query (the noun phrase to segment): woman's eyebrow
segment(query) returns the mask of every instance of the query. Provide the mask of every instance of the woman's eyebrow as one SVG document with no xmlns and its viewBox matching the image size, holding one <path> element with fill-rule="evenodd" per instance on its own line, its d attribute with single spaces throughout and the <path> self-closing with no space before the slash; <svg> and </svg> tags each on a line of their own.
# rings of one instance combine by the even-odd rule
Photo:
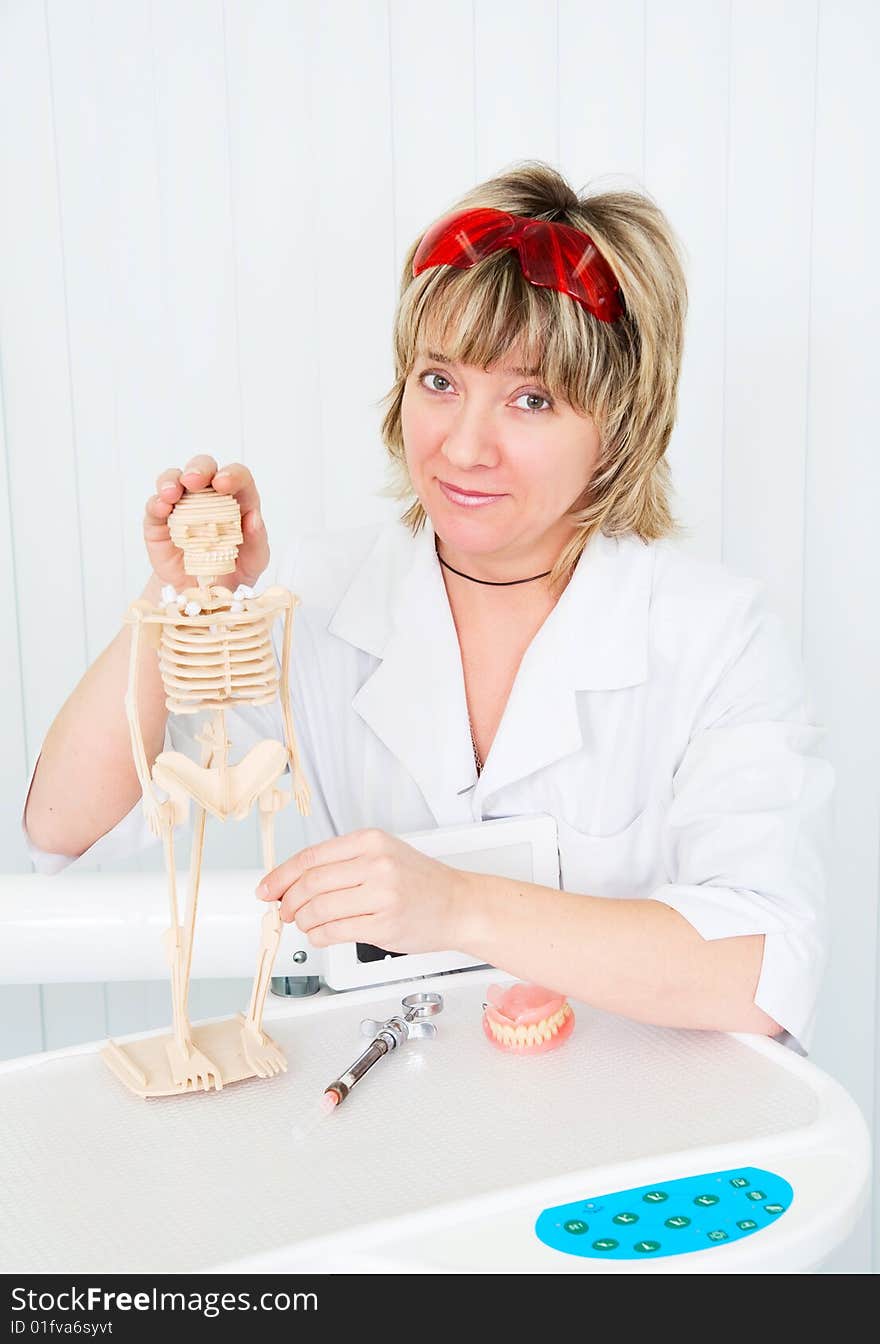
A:
<svg viewBox="0 0 880 1344">
<path fill-rule="evenodd" d="M 510 367 L 501 370 L 504 374 L 512 376 L 521 376 L 532 377 L 539 374 L 540 370 L 536 368 Z M 454 366 L 457 362 L 445 355 L 434 351 L 427 351 L 425 356 L 427 359 Z"/>
</svg>

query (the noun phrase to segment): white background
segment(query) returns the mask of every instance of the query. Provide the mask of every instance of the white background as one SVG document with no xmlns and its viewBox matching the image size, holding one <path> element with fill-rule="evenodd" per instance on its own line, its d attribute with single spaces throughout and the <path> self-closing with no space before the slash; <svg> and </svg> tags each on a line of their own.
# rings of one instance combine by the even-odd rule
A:
<svg viewBox="0 0 880 1344">
<path fill-rule="evenodd" d="M 872 1121 L 876 1086 L 880 763 L 876 387 L 878 301 L 876 132 L 880 10 L 869 0 L 443 0 L 444 4 L 375 0 L 0 0 L 0 519 L 0 609 L 4 655 L 0 663 L 0 872 L 28 871 L 18 823 L 28 767 L 62 702 L 111 637 L 148 576 L 140 533 L 143 505 L 158 471 L 201 452 L 250 465 L 263 491 L 270 536 L 391 518 L 396 507 L 375 494 L 385 481 L 379 401 L 392 385 L 391 323 L 405 247 L 474 183 L 527 157 L 549 161 L 576 187 L 646 189 L 667 213 L 686 250 L 690 305 L 679 420 L 669 452 L 690 550 L 765 580 L 802 658 L 837 776 L 833 952 L 812 1059 L 843 1082 Z M 0 1057 L 166 1021 L 166 985 L 0 987 Z M 864 1273 L 872 1268 L 870 1213 L 828 1269 Z M 230 831 L 209 839 L 206 862 L 258 866 L 257 849 Z M 229 984 L 194 986 L 193 1016 L 224 1010 Z M 126 866 L 158 868 L 158 854 Z"/>
</svg>

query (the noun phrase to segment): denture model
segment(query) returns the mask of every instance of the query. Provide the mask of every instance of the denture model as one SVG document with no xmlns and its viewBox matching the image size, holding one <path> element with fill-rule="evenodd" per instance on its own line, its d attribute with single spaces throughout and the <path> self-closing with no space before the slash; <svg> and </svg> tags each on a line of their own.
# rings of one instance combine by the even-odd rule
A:
<svg viewBox="0 0 880 1344">
<path fill-rule="evenodd" d="M 574 1014 L 565 997 L 543 987 L 525 982 L 516 982 L 505 986 L 489 985 L 482 1020 L 484 1033 L 489 1041 L 498 1048 L 520 1054 L 532 1054 L 541 1053 L 559 1046 L 571 1035 L 574 1025 Z"/>
</svg>

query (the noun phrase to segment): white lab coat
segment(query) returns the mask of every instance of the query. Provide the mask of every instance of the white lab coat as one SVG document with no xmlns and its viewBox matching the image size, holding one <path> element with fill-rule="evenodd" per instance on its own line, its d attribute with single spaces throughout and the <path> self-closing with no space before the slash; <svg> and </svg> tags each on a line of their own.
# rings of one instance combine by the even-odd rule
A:
<svg viewBox="0 0 880 1344">
<path fill-rule="evenodd" d="M 786 1043 L 808 1049 L 825 957 L 825 900 L 830 849 L 834 769 L 816 750 L 825 730 L 813 723 L 800 666 L 778 617 L 767 608 L 762 584 L 685 554 L 676 542 L 593 536 L 561 598 L 533 639 L 522 660 L 483 773 L 477 779 L 471 746 L 460 650 L 429 523 L 416 538 L 399 522 L 306 537 L 283 553 L 258 586 L 277 581 L 300 595 L 293 635 L 292 698 L 297 736 L 312 795 L 309 841 L 371 825 L 399 833 L 508 816 L 550 813 L 557 820 L 561 887 L 570 892 L 657 899 L 680 912 L 705 939 L 764 933 L 766 947 L 754 1002 L 789 1032 Z M 38 871 L 51 872 L 92 859 L 106 861 L 153 843 L 139 806 L 75 862 L 29 847 Z M 283 738 L 279 705 L 228 713 L 233 761 L 261 737 Z M 169 716 L 166 744 L 197 756 L 193 733 L 202 716 Z"/>
</svg>

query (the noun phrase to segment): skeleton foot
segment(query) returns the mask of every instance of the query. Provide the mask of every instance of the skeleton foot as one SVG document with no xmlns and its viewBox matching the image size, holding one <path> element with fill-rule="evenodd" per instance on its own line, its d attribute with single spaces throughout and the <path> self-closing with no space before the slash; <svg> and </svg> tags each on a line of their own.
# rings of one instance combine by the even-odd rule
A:
<svg viewBox="0 0 880 1344">
<path fill-rule="evenodd" d="M 206 1055 L 192 1045 L 181 1048 L 175 1039 L 166 1042 L 166 1050 L 174 1083 L 181 1088 L 192 1086 L 196 1089 L 210 1090 L 212 1086 L 219 1091 L 223 1085 L 220 1071 Z"/>
<path fill-rule="evenodd" d="M 258 1030 L 252 1022 L 245 1021 L 241 1031 L 241 1040 L 243 1052 L 248 1065 L 259 1077 L 270 1077 L 287 1070 L 287 1062 L 280 1048 L 264 1033 Z"/>
</svg>

